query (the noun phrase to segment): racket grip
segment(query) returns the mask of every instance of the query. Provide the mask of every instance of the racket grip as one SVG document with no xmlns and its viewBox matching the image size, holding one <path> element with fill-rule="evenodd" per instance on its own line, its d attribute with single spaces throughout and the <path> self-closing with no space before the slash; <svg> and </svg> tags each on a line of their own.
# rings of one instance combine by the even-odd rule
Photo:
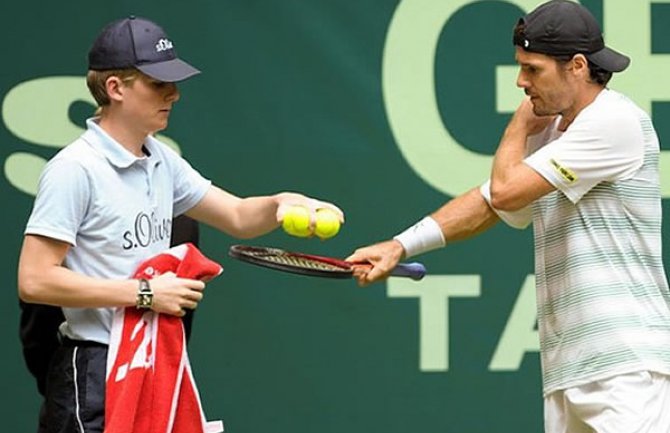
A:
<svg viewBox="0 0 670 433">
<path fill-rule="evenodd" d="M 409 263 L 398 263 L 395 268 L 391 272 L 392 276 L 404 277 L 408 277 L 416 281 L 420 280 L 424 277 L 426 273 L 426 269 L 424 265 L 418 262 L 413 262 Z"/>
</svg>

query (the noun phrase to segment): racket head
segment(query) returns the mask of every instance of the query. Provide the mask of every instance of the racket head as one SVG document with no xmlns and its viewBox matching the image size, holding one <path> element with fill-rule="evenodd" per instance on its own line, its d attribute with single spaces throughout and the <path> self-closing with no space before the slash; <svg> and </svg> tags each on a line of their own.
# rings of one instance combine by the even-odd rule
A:
<svg viewBox="0 0 670 433">
<path fill-rule="evenodd" d="M 298 253 L 286 251 L 278 248 L 256 246 L 234 245 L 229 248 L 229 256 L 238 260 L 263 267 L 296 274 L 326 278 L 347 279 L 352 277 L 353 271 L 350 263 L 340 260 L 332 258 Z"/>
</svg>

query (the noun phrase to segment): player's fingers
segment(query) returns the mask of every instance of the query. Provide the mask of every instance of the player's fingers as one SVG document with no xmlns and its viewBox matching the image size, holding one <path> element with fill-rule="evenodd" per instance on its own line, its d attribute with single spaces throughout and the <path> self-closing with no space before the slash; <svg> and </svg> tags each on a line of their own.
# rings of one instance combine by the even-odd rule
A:
<svg viewBox="0 0 670 433">
<path fill-rule="evenodd" d="M 353 265 L 351 269 L 352 269 L 352 275 L 356 278 L 358 279 L 365 278 L 368 272 L 370 271 L 371 267 L 370 265 Z"/>
<path fill-rule="evenodd" d="M 353 253 L 344 259 L 345 261 L 350 262 L 355 262 L 359 261 L 356 253 Z"/>
<path fill-rule="evenodd" d="M 367 282 L 367 271 L 360 270 L 356 270 L 353 276 L 356 280 L 358 285 L 362 287 L 366 286 L 370 283 Z"/>
<path fill-rule="evenodd" d="M 360 287 L 365 287 L 369 285 L 370 283 L 367 281 L 366 276 L 362 276 L 358 278 L 357 277 L 357 282 Z"/>
<path fill-rule="evenodd" d="M 370 284 L 386 278 L 387 278 L 390 272 L 391 271 L 379 266 L 374 266 L 366 275 L 365 279 L 368 284 Z"/>
<path fill-rule="evenodd" d="M 369 267 L 356 264 L 353 264 L 351 267 L 353 275 L 356 276 L 360 275 L 367 272 L 369 269 Z"/>
<path fill-rule="evenodd" d="M 357 249 L 356 251 L 346 258 L 345 257 L 345 261 L 354 263 L 369 262 L 369 256 L 364 252 L 360 249 Z"/>
</svg>

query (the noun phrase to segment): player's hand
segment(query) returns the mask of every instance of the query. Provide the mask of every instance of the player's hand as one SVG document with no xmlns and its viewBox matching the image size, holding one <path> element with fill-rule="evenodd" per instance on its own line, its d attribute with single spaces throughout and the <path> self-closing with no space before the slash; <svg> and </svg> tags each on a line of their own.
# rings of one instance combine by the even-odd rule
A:
<svg viewBox="0 0 670 433">
<path fill-rule="evenodd" d="M 176 277 L 174 273 L 168 272 L 152 279 L 149 282 L 153 292 L 153 304 L 151 309 L 156 312 L 181 317 L 185 315 L 185 309 L 195 309 L 203 298 L 204 282 L 197 280 Z"/>
<path fill-rule="evenodd" d="M 556 115 L 543 116 L 539 116 L 535 114 L 530 97 L 527 97 L 522 100 L 513 117 L 513 121 L 525 129 L 527 136 L 538 134 L 548 127 L 550 123 L 554 121 Z"/>
<path fill-rule="evenodd" d="M 360 286 L 366 286 L 370 284 L 387 278 L 392 271 L 404 256 L 405 252 L 400 242 L 393 240 L 386 241 L 362 248 L 356 249 L 354 253 L 344 260 L 351 262 L 358 262 L 369 263 L 373 266 L 366 265 L 354 266 L 354 276 L 357 280 Z"/>
</svg>

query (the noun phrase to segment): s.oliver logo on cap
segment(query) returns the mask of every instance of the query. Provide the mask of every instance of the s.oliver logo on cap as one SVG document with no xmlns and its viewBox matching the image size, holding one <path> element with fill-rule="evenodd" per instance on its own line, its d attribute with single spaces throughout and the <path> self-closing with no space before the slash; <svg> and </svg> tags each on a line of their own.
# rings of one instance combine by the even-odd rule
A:
<svg viewBox="0 0 670 433">
<path fill-rule="evenodd" d="M 170 40 L 166 39 L 160 39 L 156 45 L 156 51 L 159 52 L 165 51 L 173 48 L 173 44 Z"/>
</svg>

